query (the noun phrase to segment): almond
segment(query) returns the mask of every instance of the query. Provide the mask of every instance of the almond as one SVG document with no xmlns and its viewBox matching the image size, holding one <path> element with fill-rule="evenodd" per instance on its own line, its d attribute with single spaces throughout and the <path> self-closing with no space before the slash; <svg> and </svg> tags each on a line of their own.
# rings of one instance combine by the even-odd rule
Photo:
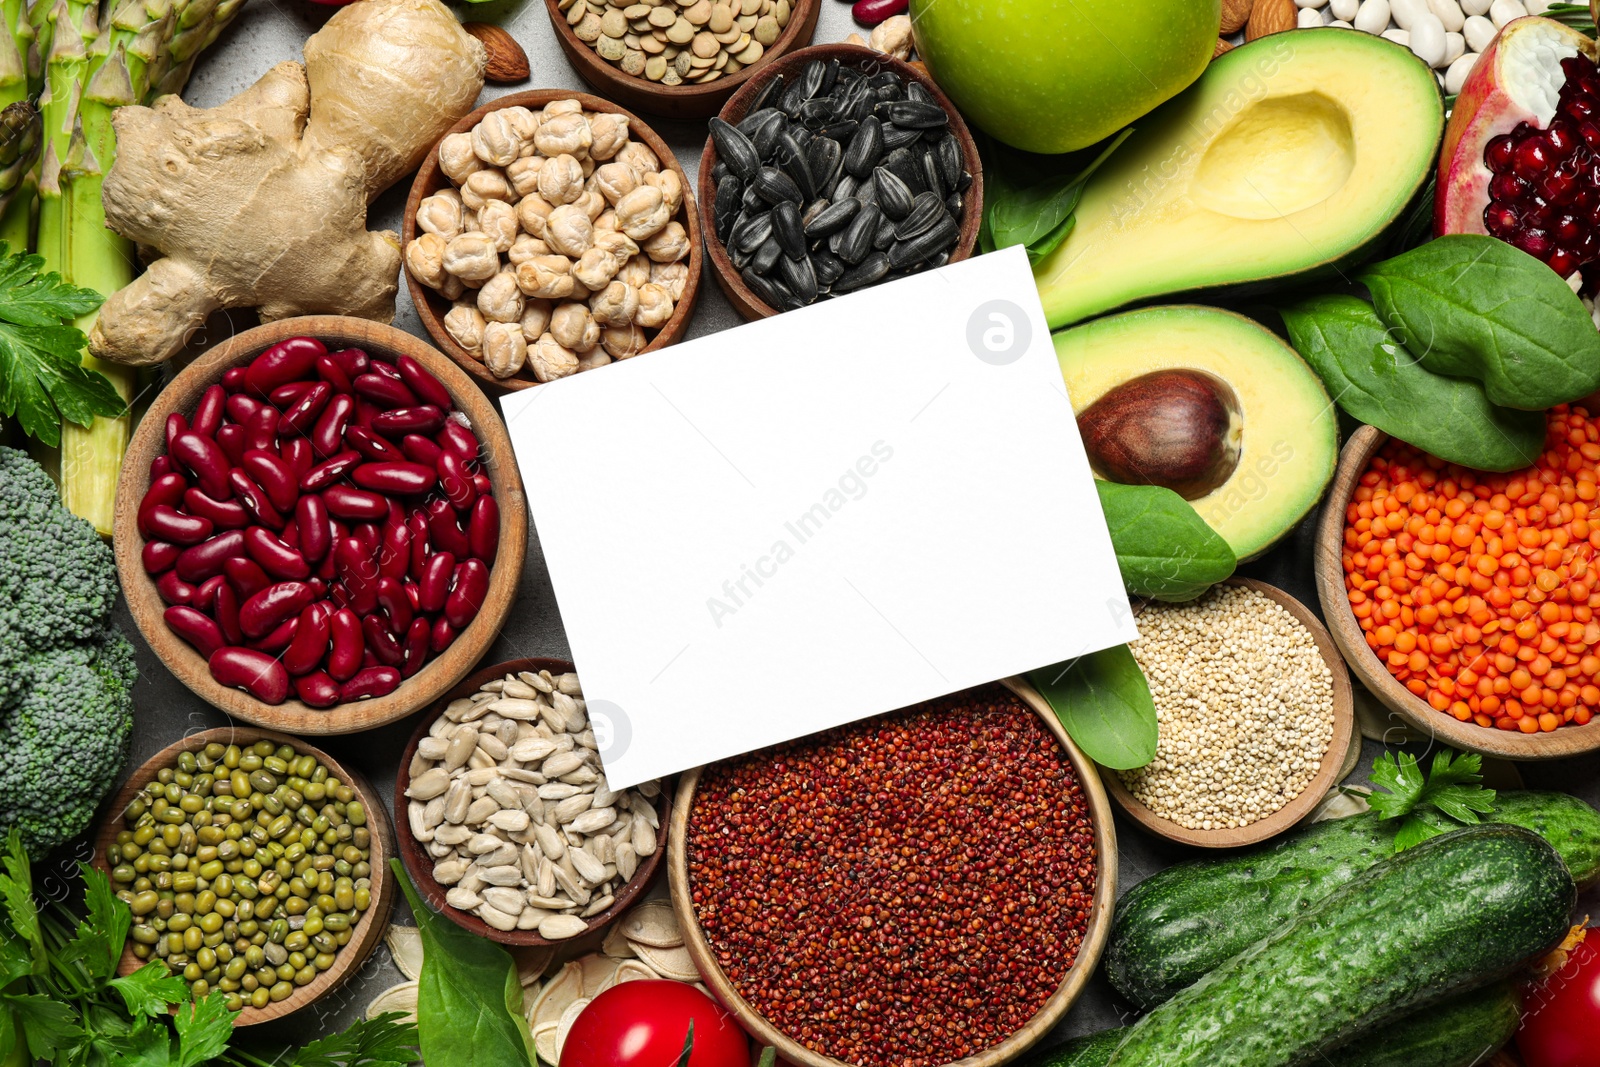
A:
<svg viewBox="0 0 1600 1067">
<path fill-rule="evenodd" d="M 1243 30 L 1250 18 L 1256 0 L 1223 0 L 1221 22 L 1219 32 L 1220 36 L 1229 36 Z"/>
<path fill-rule="evenodd" d="M 1229 51 L 1234 47 L 1227 39 L 1219 38 L 1214 48 L 1213 59 L 1217 58 Z"/>
<path fill-rule="evenodd" d="M 461 25 L 464 30 L 483 44 L 488 56 L 485 72 L 485 80 L 492 83 L 505 84 L 526 81 L 530 76 L 530 64 L 525 51 L 506 30 L 498 26 L 479 22 L 468 22 Z"/>
<path fill-rule="evenodd" d="M 1268 35 L 1295 29 L 1298 24 L 1296 0 L 1257 0 L 1251 13 L 1245 35 L 1247 43 Z"/>
</svg>

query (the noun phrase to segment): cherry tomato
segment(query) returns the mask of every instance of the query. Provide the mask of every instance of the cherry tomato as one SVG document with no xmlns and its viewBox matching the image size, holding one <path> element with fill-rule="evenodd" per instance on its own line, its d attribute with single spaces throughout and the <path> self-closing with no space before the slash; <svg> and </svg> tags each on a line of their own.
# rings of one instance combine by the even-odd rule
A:
<svg viewBox="0 0 1600 1067">
<path fill-rule="evenodd" d="M 1527 1067 L 1600 1067 L 1600 950 L 1600 927 L 1589 930 L 1586 940 L 1572 950 L 1565 965 L 1541 984 L 1530 989 L 1525 997 L 1523 1021 L 1515 1041 Z"/>
<path fill-rule="evenodd" d="M 730 1013 L 696 988 L 679 982 L 640 980 L 618 984 L 594 999 L 574 1021 L 562 1050 L 560 1067 L 677 1067 L 692 1020 L 694 1041 L 687 1067 L 751 1067 L 748 1040 Z"/>
</svg>

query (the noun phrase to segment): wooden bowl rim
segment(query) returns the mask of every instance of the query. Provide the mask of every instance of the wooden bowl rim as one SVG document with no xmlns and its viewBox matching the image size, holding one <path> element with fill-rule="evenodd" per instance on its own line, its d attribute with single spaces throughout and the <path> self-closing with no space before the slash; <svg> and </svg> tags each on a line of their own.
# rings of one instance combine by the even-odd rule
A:
<svg viewBox="0 0 1600 1067">
<path fill-rule="evenodd" d="M 156 752 L 128 777 L 100 817 L 94 843 L 93 865 L 109 876 L 106 851 L 124 827 L 122 813 L 147 783 L 185 751 L 196 751 L 213 742 L 245 746 L 265 739 L 314 757 L 356 791 L 366 810 L 371 833 L 370 856 L 372 876 L 370 905 L 352 929 L 351 942 L 340 948 L 333 965 L 283 1001 L 259 1009 L 247 1005 L 234 1015 L 234 1026 L 241 1027 L 270 1022 L 302 1009 L 338 989 L 360 969 L 387 929 L 395 888 L 387 863 L 395 849 L 393 832 L 386 806 L 365 776 L 346 767 L 325 752 L 302 739 L 259 727 L 235 724 L 191 733 Z M 126 976 L 148 963 L 133 954 L 131 941 L 118 961 L 118 975 Z"/>
<path fill-rule="evenodd" d="M 1377 700 L 1426 737 L 1441 739 L 1456 749 L 1516 760 L 1543 760 L 1571 757 L 1600 750 L 1600 717 L 1583 726 L 1565 725 L 1550 733 L 1525 734 L 1459 721 L 1453 715 L 1435 711 L 1396 680 L 1368 645 L 1346 597 L 1342 556 L 1346 508 L 1360 477 L 1373 455 L 1389 440 L 1389 435 L 1371 426 L 1361 426 L 1345 443 L 1317 530 L 1314 571 L 1319 600 L 1331 634 L 1357 678 Z"/>
<path fill-rule="evenodd" d="M 616 114 L 629 119 L 629 137 L 643 141 L 665 166 L 677 173 L 683 189 L 683 202 L 672 218 L 684 225 L 689 243 L 688 270 L 683 298 L 675 304 L 673 315 L 637 355 L 644 355 L 677 343 L 686 332 L 696 306 L 702 270 L 702 246 L 699 217 L 690 180 L 667 143 L 635 114 L 624 107 L 588 93 L 558 89 L 538 89 L 512 93 L 487 102 L 454 124 L 444 137 L 468 131 L 488 114 L 508 107 L 521 106 L 536 110 L 555 100 L 572 99 L 579 101 L 585 110 Z M 505 393 L 545 384 L 525 375 L 526 369 L 509 378 L 499 379 L 451 337 L 434 302 L 451 305 L 441 294 L 417 281 L 403 264 L 401 272 L 421 323 L 434 344 L 482 387 Z M 420 163 L 407 197 L 402 222 L 402 248 L 407 247 L 417 234 L 416 213 L 422 199 L 452 184 L 444 175 L 438 161 L 438 141 Z"/>
<path fill-rule="evenodd" d="M 397 825 L 397 850 L 416 889 L 434 910 L 469 932 L 502 944 L 523 947 L 561 946 L 574 943 L 604 927 L 628 910 L 649 886 L 666 850 L 671 804 L 665 784 L 655 802 L 659 820 L 656 851 L 642 859 L 632 879 L 616 891 L 612 906 L 586 920 L 587 927 L 574 937 L 553 941 L 540 937 L 536 931 L 500 931 L 469 912 L 460 911 L 446 902 L 446 890 L 432 878 L 433 861 L 410 831 L 407 790 L 410 783 L 410 766 L 421 739 L 451 701 L 472 695 L 486 683 L 513 672 L 549 670 L 553 674 L 577 672 L 571 661 L 545 657 L 528 657 L 509 660 L 479 669 L 437 700 L 420 719 L 403 752 L 396 779 L 394 801 Z"/>
<path fill-rule="evenodd" d="M 1309 630 L 1331 674 L 1333 694 L 1333 734 L 1316 775 L 1296 797 L 1277 811 L 1244 827 L 1213 830 L 1191 830 L 1154 813 L 1127 789 L 1116 770 L 1105 769 L 1104 778 L 1108 793 L 1127 815 L 1153 834 L 1186 845 L 1205 848 L 1233 848 L 1259 843 L 1287 830 L 1313 811 L 1333 786 L 1343 777 L 1343 766 L 1354 738 L 1354 712 L 1352 687 L 1344 659 L 1323 625 L 1306 605 L 1282 589 L 1251 578 L 1234 576 L 1221 583 L 1256 590 L 1279 604 Z"/>
<path fill-rule="evenodd" d="M 1056 1026 L 1080 996 L 1097 967 L 1110 933 L 1116 896 L 1118 853 L 1112 810 L 1095 765 L 1072 741 L 1044 698 L 1023 677 L 1009 677 L 998 681 L 1039 717 L 1065 753 L 1076 775 L 1095 828 L 1096 856 L 1096 884 L 1089 919 L 1076 959 L 1059 986 L 1032 1019 L 997 1044 L 944 1067 L 997 1067 L 1021 1055 Z M 715 959 L 692 904 L 687 866 L 687 822 L 703 767 L 685 773 L 679 780 L 668 843 L 668 872 L 672 905 L 687 949 L 708 988 L 758 1042 L 776 1047 L 781 1058 L 801 1067 L 858 1067 L 811 1050 L 770 1024 L 737 992 Z"/>
<path fill-rule="evenodd" d="M 892 70 L 908 81 L 916 81 L 929 91 L 951 119 L 949 129 L 958 138 L 972 182 L 964 194 L 960 234 L 950 259 L 951 264 L 973 256 L 982 220 L 983 202 L 982 166 L 975 141 L 960 111 L 931 77 L 909 63 L 868 47 L 841 43 L 814 44 L 788 53 L 761 70 L 761 76 L 745 83 L 725 104 L 717 117 L 734 125 L 744 118 L 750 102 L 773 77 L 788 73 L 814 59 L 840 59 L 842 64 L 857 67 L 875 63 Z M 747 287 L 717 235 L 714 216 L 715 190 L 712 173 L 718 159 L 714 142 L 708 135 L 701 157 L 697 184 L 703 237 L 715 280 L 729 300 L 746 319 L 752 320 L 781 314 Z"/>
<path fill-rule="evenodd" d="M 582 79 L 600 91 L 620 92 L 637 98 L 640 107 L 650 111 L 651 105 L 659 104 L 665 112 L 693 118 L 714 113 L 718 103 L 734 93 L 756 73 L 793 51 L 802 36 L 808 43 L 814 33 L 821 6 L 820 0 L 792 0 L 790 20 L 771 47 L 765 47 L 761 59 L 733 74 L 705 83 L 684 83 L 677 86 L 669 86 L 623 72 L 619 67 L 604 60 L 586 43 L 577 38 L 557 0 L 545 0 L 545 6 L 558 40 Z"/>
<path fill-rule="evenodd" d="M 240 333 L 201 355 L 160 392 L 133 433 L 119 478 L 115 510 L 113 547 L 120 581 L 133 621 L 164 666 L 205 702 L 244 722 L 301 736 L 327 736 L 369 730 L 412 714 L 463 678 L 493 642 L 516 597 L 526 547 L 528 507 L 508 435 L 496 408 L 462 371 L 423 341 L 394 327 L 351 317 L 318 315 L 279 320 Z M 162 616 L 166 607 L 140 560 L 144 538 L 137 532 L 136 508 L 150 484 L 149 463 L 164 450 L 164 425 L 168 415 L 181 409 L 187 415 L 206 387 L 219 381 L 227 369 L 243 365 L 276 342 L 302 334 L 343 345 L 375 347 L 414 357 L 443 383 L 480 438 L 501 516 L 500 536 L 488 594 L 480 612 L 452 645 L 386 696 L 337 705 L 325 710 L 310 708 L 291 695 L 282 705 L 268 705 L 242 691 L 223 686 L 211 677 L 205 658 L 165 626 Z"/>
</svg>

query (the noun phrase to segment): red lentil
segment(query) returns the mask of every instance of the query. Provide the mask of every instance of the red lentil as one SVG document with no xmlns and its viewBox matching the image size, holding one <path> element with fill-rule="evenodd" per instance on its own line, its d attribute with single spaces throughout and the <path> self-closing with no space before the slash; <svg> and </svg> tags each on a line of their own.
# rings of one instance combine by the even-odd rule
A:
<svg viewBox="0 0 1600 1067">
<path fill-rule="evenodd" d="M 987 686 L 713 766 L 702 777 L 689 818 L 688 864 L 694 907 L 720 965 L 740 994 L 775 1027 L 815 1051 L 864 1067 L 932 1067 L 979 1053 L 1023 1027 L 1055 992 L 1078 956 L 1098 875 L 1093 821 L 1069 760 L 1035 713 L 1001 686 Z"/>
</svg>

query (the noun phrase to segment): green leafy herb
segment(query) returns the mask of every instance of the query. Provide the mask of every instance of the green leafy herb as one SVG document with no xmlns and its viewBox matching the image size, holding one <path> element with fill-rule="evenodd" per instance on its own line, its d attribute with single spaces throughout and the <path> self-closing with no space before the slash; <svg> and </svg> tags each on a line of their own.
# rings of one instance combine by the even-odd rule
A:
<svg viewBox="0 0 1600 1067">
<path fill-rule="evenodd" d="M 1475 753 L 1455 753 L 1443 748 L 1437 752 L 1425 779 L 1415 756 L 1404 752 L 1379 756 L 1370 778 L 1377 788 L 1367 800 L 1382 819 L 1404 819 L 1396 836 L 1395 849 L 1397 853 L 1462 825 L 1479 824 L 1481 815 L 1494 811 L 1495 791 L 1481 785 L 1481 756 Z"/>
<path fill-rule="evenodd" d="M 391 861 L 391 870 L 411 905 L 423 946 L 423 965 L 418 984 L 418 1014 L 422 1058 L 429 1067 L 498 1067 L 535 1061 L 531 1032 L 521 1011 L 522 991 L 515 962 L 501 946 L 469 933 L 435 914 L 418 896 L 398 859 Z"/>
<path fill-rule="evenodd" d="M 1158 722 L 1148 683 L 1127 645 L 1120 645 L 1030 673 L 1028 677 L 1050 705 L 1070 737 L 1093 761 L 1115 769 L 1132 769 L 1146 765 L 1154 756 L 1158 739 Z"/>
<path fill-rule="evenodd" d="M 345 1031 L 314 1041 L 300 1049 L 286 1067 L 406 1067 L 416 1061 L 417 1030 L 414 1025 L 401 1022 L 404 1013 L 389 1012 L 358 1023 Z"/>
<path fill-rule="evenodd" d="M 1132 595 L 1177 602 L 1192 600 L 1232 574 L 1238 561 L 1228 545 L 1179 494 L 1163 487 L 1126 485 L 1099 480 L 1095 481 L 1124 584 Z"/>
<path fill-rule="evenodd" d="M 1485 235 L 1448 235 L 1370 268 L 1360 277 L 1371 293 L 1381 321 L 1397 329 L 1396 339 L 1417 356 L 1422 366 L 1436 373 L 1482 380 L 1490 403 L 1534 412 L 1584 397 L 1600 388 L 1600 334 L 1578 296 L 1544 264 L 1511 245 Z"/>
<path fill-rule="evenodd" d="M 1546 423 L 1544 414 L 1501 407 L 1490 403 L 1479 381 L 1436 374 L 1422 366 L 1408 350 L 1399 344 L 1368 302 L 1347 294 L 1313 297 L 1280 311 L 1295 348 L 1319 375 L 1336 403 L 1348 414 L 1437 457 L 1478 470 L 1513 471 L 1532 465 L 1544 448 Z"/>
<path fill-rule="evenodd" d="M 158 960 L 153 960 L 128 976 L 113 979 L 107 983 L 121 998 L 132 1016 L 158 1017 L 166 1014 L 170 1005 L 181 1002 L 188 996 L 188 988 L 181 976 L 169 974 L 165 964 Z"/>
<path fill-rule="evenodd" d="M 69 322 L 98 308 L 103 297 L 93 290 L 70 285 L 54 272 L 45 272 L 43 257 L 21 253 L 11 254 L 7 245 L 0 241 L 0 415 L 17 418 L 24 432 L 48 446 L 58 445 L 62 419 L 88 427 L 96 417 L 121 415 L 127 406 L 106 377 L 81 365 L 86 337 Z"/>
<path fill-rule="evenodd" d="M 1087 180 L 1133 132 L 1131 128 L 1123 131 L 1085 166 L 1074 171 L 1071 161 L 1082 156 L 1054 157 L 1036 156 L 989 141 L 985 155 L 985 209 L 979 239 L 984 252 L 1014 245 L 1024 245 L 1031 263 L 1037 263 L 1061 245 L 1073 228 L 1075 210 Z"/>
</svg>

